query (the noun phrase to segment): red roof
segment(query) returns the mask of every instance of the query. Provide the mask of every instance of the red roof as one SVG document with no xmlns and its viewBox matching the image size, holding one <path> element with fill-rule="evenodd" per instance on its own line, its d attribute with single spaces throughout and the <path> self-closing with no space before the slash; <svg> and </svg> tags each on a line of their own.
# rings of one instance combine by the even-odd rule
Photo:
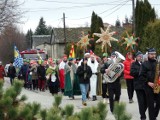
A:
<svg viewBox="0 0 160 120">
<path fill-rule="evenodd" d="M 45 53 L 44 50 L 40 50 L 33 49 L 29 50 L 25 50 L 19 53 L 22 54 L 37 54 L 37 52 L 40 53 Z"/>
</svg>

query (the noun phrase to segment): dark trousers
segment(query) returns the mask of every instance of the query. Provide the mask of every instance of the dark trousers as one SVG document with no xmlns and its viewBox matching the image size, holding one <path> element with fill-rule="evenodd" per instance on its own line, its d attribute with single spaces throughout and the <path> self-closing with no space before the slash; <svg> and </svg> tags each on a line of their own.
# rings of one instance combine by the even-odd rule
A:
<svg viewBox="0 0 160 120">
<path fill-rule="evenodd" d="M 39 79 L 38 81 L 38 85 L 40 92 L 41 90 L 44 91 L 45 89 L 45 80 L 43 80 Z"/>
<path fill-rule="evenodd" d="M 107 83 L 102 83 L 102 96 L 103 98 L 107 98 L 107 94 L 106 96 L 108 88 L 107 87 Z"/>
<path fill-rule="evenodd" d="M 126 79 L 126 82 L 128 95 L 129 100 L 131 100 L 133 97 L 134 92 L 134 88 L 133 79 Z"/>
<path fill-rule="evenodd" d="M 147 100 L 145 92 L 143 89 L 139 89 L 141 90 L 135 90 L 136 92 L 138 104 L 140 116 L 140 119 L 146 119 L 146 114 L 145 114 L 147 107 Z"/>
<path fill-rule="evenodd" d="M 151 87 L 147 86 L 146 85 L 145 91 L 147 99 L 148 110 L 149 114 L 149 120 L 156 120 L 156 118 L 158 115 L 160 108 L 160 93 L 158 94 L 154 94 L 153 89 Z"/>
<path fill-rule="evenodd" d="M 33 79 L 32 81 L 33 87 L 34 90 L 38 88 L 38 80 L 37 79 Z"/>
<path fill-rule="evenodd" d="M 11 85 L 13 85 L 14 79 L 15 78 L 10 77 L 10 81 Z"/>
<path fill-rule="evenodd" d="M 114 85 L 112 84 L 114 83 L 109 83 L 108 86 L 109 102 L 110 102 L 110 111 L 113 112 L 114 108 L 114 102 L 119 102 L 121 93 L 121 85 L 120 84 Z"/>
</svg>

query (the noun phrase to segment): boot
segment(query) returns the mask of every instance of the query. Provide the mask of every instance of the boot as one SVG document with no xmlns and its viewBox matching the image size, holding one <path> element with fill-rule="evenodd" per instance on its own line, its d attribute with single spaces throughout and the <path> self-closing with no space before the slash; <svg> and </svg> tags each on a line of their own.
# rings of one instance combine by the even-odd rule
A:
<svg viewBox="0 0 160 120">
<path fill-rule="evenodd" d="M 96 101 L 96 96 L 93 96 L 92 99 L 92 101 Z"/>
</svg>

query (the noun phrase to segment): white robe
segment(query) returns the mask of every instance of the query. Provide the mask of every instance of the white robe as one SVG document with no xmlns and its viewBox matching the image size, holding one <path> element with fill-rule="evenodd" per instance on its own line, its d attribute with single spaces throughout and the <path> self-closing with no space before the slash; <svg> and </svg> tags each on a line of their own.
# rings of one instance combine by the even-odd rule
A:
<svg viewBox="0 0 160 120">
<path fill-rule="evenodd" d="M 95 62 L 93 63 L 91 63 L 91 59 L 89 57 L 87 64 L 87 65 L 91 67 L 92 73 L 92 75 L 90 79 L 90 96 L 96 96 L 97 80 L 97 75 L 94 73 L 97 73 L 98 65 L 99 64 L 95 58 Z"/>
</svg>

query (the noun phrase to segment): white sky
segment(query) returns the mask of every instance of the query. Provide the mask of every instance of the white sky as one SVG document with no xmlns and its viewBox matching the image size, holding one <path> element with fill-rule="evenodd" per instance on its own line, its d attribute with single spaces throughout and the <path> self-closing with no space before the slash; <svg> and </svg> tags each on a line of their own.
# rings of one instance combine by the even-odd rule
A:
<svg viewBox="0 0 160 120">
<path fill-rule="evenodd" d="M 46 22 L 46 25 L 50 25 L 53 27 L 63 27 L 63 20 L 62 22 L 63 13 L 65 13 L 66 19 L 66 26 L 71 27 L 76 27 L 85 26 L 88 22 L 88 25 L 90 25 L 91 17 L 92 12 L 94 11 L 102 18 L 104 23 L 108 23 L 114 25 L 117 18 L 122 22 L 124 21 L 126 15 L 129 19 L 130 18 L 132 14 L 132 0 L 83 0 L 79 1 L 73 0 L 24 0 L 25 2 L 21 9 L 25 11 L 27 11 L 24 16 L 26 16 L 21 20 L 25 23 L 20 25 L 21 30 L 26 33 L 28 29 L 32 29 L 33 32 L 37 26 L 39 22 L 40 17 L 43 17 Z M 159 17 L 160 15 L 160 0 L 149 0 L 149 1 L 155 9 Z"/>
</svg>

